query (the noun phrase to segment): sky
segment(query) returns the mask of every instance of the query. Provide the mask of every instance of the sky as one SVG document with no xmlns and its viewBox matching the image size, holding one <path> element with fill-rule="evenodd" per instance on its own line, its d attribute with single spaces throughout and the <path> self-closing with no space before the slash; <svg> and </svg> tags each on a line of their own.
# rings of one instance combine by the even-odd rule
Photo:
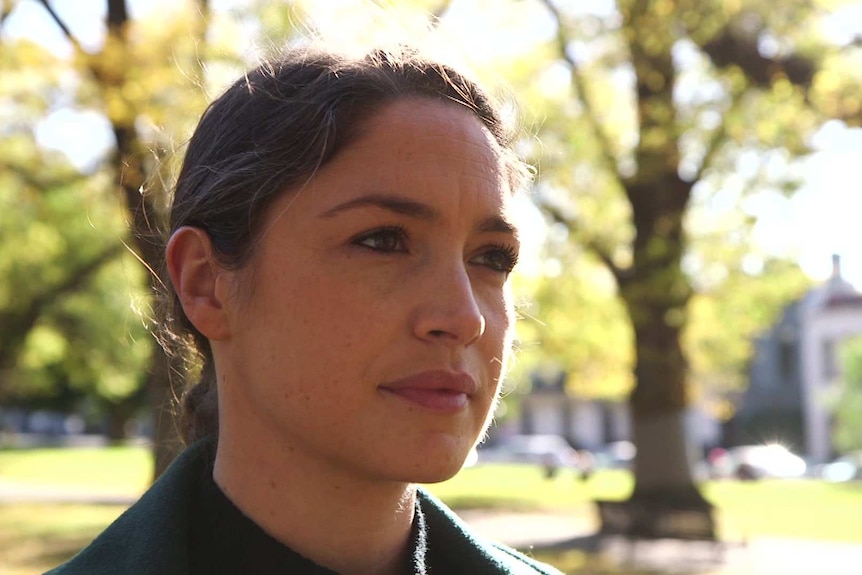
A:
<svg viewBox="0 0 862 575">
<path fill-rule="evenodd" d="M 745 206 L 758 218 L 751 240 L 767 252 L 796 259 L 804 271 L 815 281 L 824 281 L 832 273 L 832 254 L 841 255 L 843 277 L 862 290 L 862 173 L 862 129 L 849 129 L 837 122 L 829 122 L 810 141 L 815 152 L 802 161 L 803 185 L 791 199 L 763 196 Z M 110 150 L 112 139 L 108 122 L 99 113 L 61 109 L 44 118 L 35 132 L 41 145 L 64 151 L 75 165 L 86 169 Z M 459 43 L 458 49 L 477 57 L 476 52 L 484 50 L 497 57 L 523 49 L 534 36 L 546 33 L 548 22 L 537 21 L 524 26 L 521 37 L 482 36 L 474 22 L 495 17 L 489 0 L 455 1 L 448 32 L 450 41 Z M 45 45 L 58 54 L 71 55 L 71 49 L 62 34 L 35 0 L 21 0 L 5 25 L 3 33 L 8 37 L 29 37 Z M 104 0 L 54 0 L 52 4 L 86 49 L 98 49 L 104 34 L 101 23 L 104 7 Z M 862 31 L 862 6 L 861 2 L 849 6 L 826 20 L 825 25 L 836 43 L 846 43 Z M 130 0 L 133 19 L 165 4 L 167 0 Z M 358 0 L 328 0 L 326 10 L 357 10 Z M 587 4 L 590 10 L 600 12 L 612 9 L 613 1 L 601 0 Z M 220 10 L 241 0 L 211 0 L 212 10 Z M 338 30 L 323 30 L 328 34 L 338 36 Z"/>
</svg>

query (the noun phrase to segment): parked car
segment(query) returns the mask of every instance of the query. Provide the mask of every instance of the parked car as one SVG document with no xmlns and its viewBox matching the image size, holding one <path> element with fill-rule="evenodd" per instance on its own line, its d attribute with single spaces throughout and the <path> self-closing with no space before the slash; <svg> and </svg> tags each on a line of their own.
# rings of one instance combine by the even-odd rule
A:
<svg viewBox="0 0 862 575">
<path fill-rule="evenodd" d="M 823 465 L 819 467 L 816 476 L 826 481 L 833 482 L 844 482 L 849 481 L 862 480 L 862 451 L 855 451 L 842 456 L 831 462 Z"/>
<path fill-rule="evenodd" d="M 753 480 L 765 478 L 799 478 L 805 475 L 807 466 L 804 460 L 780 444 L 760 444 L 732 447 L 711 457 L 711 474 L 713 478 L 736 478 L 742 480 Z"/>
<path fill-rule="evenodd" d="M 609 443 L 599 450 L 595 452 L 595 465 L 597 468 L 618 469 L 632 469 L 636 453 L 636 448 L 632 442 L 623 440 Z"/>
<path fill-rule="evenodd" d="M 478 450 L 478 463 L 494 462 L 538 465 L 543 467 L 549 477 L 553 477 L 562 468 L 577 468 L 578 462 L 578 454 L 562 436 L 556 435 L 538 434 L 536 435 L 514 435 L 501 440 L 494 444 L 485 447 L 481 446 Z"/>
</svg>

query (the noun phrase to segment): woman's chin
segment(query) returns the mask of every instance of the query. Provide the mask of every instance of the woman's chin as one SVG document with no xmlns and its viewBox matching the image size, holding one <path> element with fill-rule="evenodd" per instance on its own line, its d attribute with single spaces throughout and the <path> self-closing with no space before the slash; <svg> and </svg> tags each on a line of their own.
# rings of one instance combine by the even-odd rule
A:
<svg viewBox="0 0 862 575">
<path fill-rule="evenodd" d="M 456 475 L 465 465 L 467 454 L 460 454 L 446 460 L 439 459 L 435 461 L 430 457 L 424 460 L 412 469 L 408 481 L 412 483 L 428 484 L 439 483 L 450 479 Z"/>
<path fill-rule="evenodd" d="M 385 481 L 395 481 L 401 483 L 439 483 L 452 478 L 466 465 L 475 463 L 475 439 L 472 433 L 438 433 L 408 436 L 404 434 L 397 438 L 402 441 L 391 441 L 386 448 L 370 447 L 361 452 L 352 454 L 352 463 L 369 475 Z"/>
</svg>

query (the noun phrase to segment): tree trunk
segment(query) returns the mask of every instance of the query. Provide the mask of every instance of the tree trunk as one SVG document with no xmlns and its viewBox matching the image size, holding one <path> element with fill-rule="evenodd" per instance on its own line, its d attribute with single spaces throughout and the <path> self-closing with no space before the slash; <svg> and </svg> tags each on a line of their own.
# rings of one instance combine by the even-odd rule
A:
<svg viewBox="0 0 862 575">
<path fill-rule="evenodd" d="M 681 263 L 686 244 L 683 229 L 683 218 L 691 186 L 674 175 L 660 183 L 632 184 L 627 190 L 632 204 L 636 229 L 633 263 L 626 276 L 621 277 L 621 292 L 632 322 L 635 340 L 635 387 L 629 399 L 633 421 L 633 439 L 638 451 L 635 463 L 635 486 L 631 499 L 661 500 L 671 506 L 710 507 L 695 486 L 691 470 L 691 449 L 685 424 L 685 412 L 688 401 L 687 392 L 688 364 L 681 343 L 691 289 L 690 282 L 682 270 Z"/>
<path fill-rule="evenodd" d="M 626 300 L 635 324 L 636 354 L 636 385 L 630 397 L 633 438 L 637 451 L 634 469 L 635 487 L 630 498 L 660 500 L 671 506 L 710 507 L 695 486 L 692 469 L 694 451 L 685 424 L 687 400 L 687 362 L 680 343 L 682 326 L 675 324 L 684 303 L 669 297 L 662 301 Z M 654 317 L 645 321 L 638 321 L 650 316 Z"/>
<path fill-rule="evenodd" d="M 135 249 L 139 258 L 149 271 L 149 282 L 152 296 L 157 303 L 162 292 L 163 227 L 166 214 L 160 212 L 156 195 L 167 193 L 159 187 L 161 180 L 147 175 L 147 152 L 138 135 L 135 125 L 139 112 L 119 96 L 127 107 L 114 116 L 109 115 L 116 141 L 116 164 L 120 186 L 132 219 L 132 229 Z M 155 337 L 151 343 L 153 348 L 151 369 L 147 384 L 153 420 L 154 477 L 158 478 L 183 447 L 176 421 L 177 399 L 182 389 L 175 389 L 173 384 L 175 374 L 181 381 L 184 368 L 180 359 L 168 356 Z M 127 30 L 129 19 L 125 0 L 107 0 L 108 47 L 128 53 Z M 93 71 L 106 95 L 122 95 L 127 79 L 124 63 L 132 58 L 110 58 L 106 61 L 121 64 L 110 68 L 97 68 Z M 208 0 L 196 0 L 199 15 L 197 28 L 192 32 L 200 42 L 205 41 L 209 8 Z M 203 84 L 203 69 L 197 61 L 198 86 Z"/>
<path fill-rule="evenodd" d="M 127 425 L 133 412 L 130 402 L 126 401 L 118 402 L 106 402 L 107 418 L 107 438 L 110 443 L 120 443 L 127 439 L 128 435 L 127 430 Z"/>
<path fill-rule="evenodd" d="M 660 499 L 674 505 L 709 506 L 695 486 L 692 473 L 693 451 L 685 421 L 687 397 L 686 390 L 686 361 L 679 343 L 679 329 L 666 326 L 669 333 L 668 338 L 650 337 L 648 333 L 656 330 L 636 329 L 637 351 L 636 370 L 636 386 L 630 397 L 633 440 L 638 449 L 634 467 L 635 483 L 631 498 Z"/>
<path fill-rule="evenodd" d="M 116 151 L 114 159 L 119 185 L 130 214 L 134 249 L 141 262 L 148 268 L 149 287 L 154 301 L 158 301 L 162 288 L 160 279 L 162 256 L 161 224 L 164 215 L 159 212 L 153 195 L 161 190 L 145 187 L 149 184 L 156 185 L 155 181 L 148 182 L 145 159 L 146 150 L 137 133 L 135 122 L 139 112 L 122 96 L 127 80 L 125 62 L 131 61 L 127 35 L 129 19 L 125 0 L 107 0 L 107 17 L 108 37 L 102 55 L 102 64 L 95 65 L 93 70 L 105 99 L 124 104 L 108 114 L 116 141 Z M 156 479 L 178 453 L 178 447 L 181 443 L 174 420 L 174 394 L 171 388 L 169 361 L 154 335 L 152 342 L 151 369 L 147 384 L 153 415 L 153 450 Z"/>
<path fill-rule="evenodd" d="M 692 183 L 683 181 L 678 174 L 680 155 L 673 92 L 676 78 L 672 55 L 675 38 L 670 22 L 660 17 L 659 12 L 650 0 L 635 0 L 620 5 L 626 28 L 628 45 L 635 73 L 640 138 L 635 150 L 637 172 L 633 177 L 621 180 L 631 207 L 635 233 L 631 268 L 617 274 L 622 296 L 632 323 L 635 340 L 635 387 L 630 397 L 634 439 L 637 450 L 633 499 L 646 498 L 664 500 L 671 506 L 680 503 L 709 506 L 695 487 L 691 470 L 684 418 L 687 401 L 688 367 L 680 338 L 687 318 L 692 285 L 680 266 L 687 245 L 682 221 L 691 195 Z"/>
<path fill-rule="evenodd" d="M 693 485 L 684 423 L 686 370 L 685 358 L 679 343 L 679 330 L 661 318 L 657 318 L 635 328 L 636 350 L 636 386 L 630 397 L 633 438 L 638 450 L 634 469 L 636 481 L 633 497 L 648 495 L 659 490 L 680 491 L 689 491 L 689 486 Z"/>
<path fill-rule="evenodd" d="M 662 16 L 664 7 L 651 0 L 631 0 L 617 4 L 623 19 L 623 35 L 635 74 L 639 137 L 634 152 L 637 169 L 633 175 L 625 175 L 619 170 L 618 155 L 593 106 L 577 60 L 569 53 L 570 39 L 564 31 L 564 20 L 554 1 L 544 0 L 544 4 L 557 22 L 557 44 L 561 56 L 570 67 L 574 88 L 604 161 L 625 193 L 631 208 L 635 235 L 632 245 L 632 263 L 622 268 L 602 241 L 586 243 L 610 269 L 616 280 L 630 320 L 635 338 L 635 388 L 630 397 L 634 443 L 637 449 L 633 498 L 659 498 L 663 500 L 708 505 L 698 492 L 692 477 L 684 418 L 686 405 L 687 363 L 680 343 L 692 287 L 680 266 L 686 246 L 683 221 L 693 184 L 680 179 L 678 172 L 680 161 L 679 138 L 674 97 L 675 71 L 672 55 L 676 37 L 670 20 Z"/>
</svg>

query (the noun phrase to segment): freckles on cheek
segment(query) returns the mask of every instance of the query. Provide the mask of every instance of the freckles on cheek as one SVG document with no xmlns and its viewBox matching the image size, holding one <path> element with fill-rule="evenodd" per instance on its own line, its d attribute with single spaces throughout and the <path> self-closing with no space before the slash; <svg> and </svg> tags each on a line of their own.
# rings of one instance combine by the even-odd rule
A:
<svg viewBox="0 0 862 575">
<path fill-rule="evenodd" d="M 515 311 L 510 298 L 503 295 L 486 307 L 485 315 L 487 328 L 490 332 L 491 328 L 505 338 L 508 333 L 512 331 L 515 323 Z"/>
</svg>

